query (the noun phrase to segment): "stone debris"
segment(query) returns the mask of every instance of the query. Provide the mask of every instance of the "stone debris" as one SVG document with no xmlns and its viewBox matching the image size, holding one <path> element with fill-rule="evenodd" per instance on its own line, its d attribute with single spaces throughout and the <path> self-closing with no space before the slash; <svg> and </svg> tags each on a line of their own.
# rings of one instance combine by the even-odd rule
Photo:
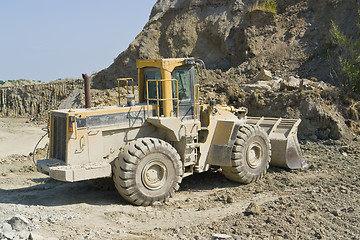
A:
<svg viewBox="0 0 360 240">
<path fill-rule="evenodd" d="M 20 215 L 15 215 L 17 216 L 12 217 L 8 222 L 11 226 L 13 230 L 17 231 L 21 231 L 27 229 L 27 228 L 30 223 L 30 221 L 26 218 L 25 217 Z"/>
<path fill-rule="evenodd" d="M 332 86 L 321 81 L 319 82 L 315 82 L 311 80 L 307 79 L 298 78 L 293 76 L 291 76 L 285 80 L 282 80 L 280 83 L 280 90 L 282 91 L 286 90 L 290 91 L 297 90 L 301 91 L 304 90 L 315 90 L 313 89 L 323 90 L 332 88 Z"/>
<path fill-rule="evenodd" d="M 337 209 L 330 212 L 333 214 L 333 215 L 338 217 L 341 216 L 342 213 L 340 209 Z"/>
<path fill-rule="evenodd" d="M 234 197 L 230 195 L 227 195 L 227 197 L 226 202 L 229 203 L 234 203 L 235 201 Z"/>
<path fill-rule="evenodd" d="M 58 238 L 50 237 L 51 238 L 47 237 L 44 237 L 36 233 L 31 232 L 28 236 L 28 238 L 26 239 L 31 240 L 59 240 Z"/>
<path fill-rule="evenodd" d="M 15 234 L 10 224 L 6 223 L 2 223 L 4 224 L 0 225 L 0 239 L 13 239 L 15 236 Z"/>
<path fill-rule="evenodd" d="M 271 88 L 268 84 L 264 84 L 256 83 L 254 84 L 246 84 L 242 85 L 242 89 L 245 91 L 258 90 L 270 91 L 271 89 Z"/>
<path fill-rule="evenodd" d="M 299 89 L 299 87 L 301 83 L 301 79 L 296 78 L 292 76 L 291 75 L 288 79 L 281 81 L 280 86 L 280 90 L 295 90 Z"/>
<path fill-rule="evenodd" d="M 252 201 L 246 209 L 245 212 L 246 215 L 256 215 L 261 214 L 262 210 L 262 209 L 257 203 L 253 202 Z"/>
<path fill-rule="evenodd" d="M 0 224 L 0 239 L 3 240 L 13 240 L 24 239 L 28 239 L 29 234 L 28 229 L 31 223 L 30 220 L 23 216 L 19 215 L 15 215 L 15 216 L 8 220 Z"/>
<path fill-rule="evenodd" d="M 278 77 L 272 77 L 272 73 L 264 69 L 259 72 L 254 79 L 253 83 L 243 84 L 242 83 L 241 88 L 245 91 L 253 91 L 257 90 L 264 91 L 291 91 L 298 90 L 296 91 L 311 90 L 316 90 L 314 89 L 323 90 L 331 88 L 333 87 L 323 82 L 315 82 L 311 80 L 297 77 L 291 76 L 285 79 Z"/>
<path fill-rule="evenodd" d="M 270 81 L 272 78 L 272 73 L 269 71 L 265 69 L 263 69 L 255 76 L 254 81 L 258 82 L 259 81 Z"/>
<path fill-rule="evenodd" d="M 230 236 L 225 234 L 213 234 L 211 238 L 211 240 L 229 240 L 234 239 Z"/>
<path fill-rule="evenodd" d="M 35 226 L 35 224 L 27 218 L 21 215 L 16 215 L 11 218 L 7 220 L 2 223 L 0 223 L 0 240 L 20 240 L 24 239 L 29 240 L 59 240 L 58 238 L 54 237 L 44 237 L 37 233 L 32 232 Z"/>
</svg>

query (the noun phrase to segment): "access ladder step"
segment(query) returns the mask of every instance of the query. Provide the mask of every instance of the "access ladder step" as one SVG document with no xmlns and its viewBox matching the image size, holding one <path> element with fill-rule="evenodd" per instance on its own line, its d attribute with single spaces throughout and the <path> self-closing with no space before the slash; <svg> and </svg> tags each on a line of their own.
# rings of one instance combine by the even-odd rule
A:
<svg viewBox="0 0 360 240">
<path fill-rule="evenodd" d="M 186 148 L 188 149 L 191 148 L 189 149 L 194 149 L 200 147 L 200 144 L 198 143 L 189 143 L 191 144 L 186 144 Z"/>
<path fill-rule="evenodd" d="M 196 138 L 198 137 L 198 133 L 190 133 L 185 135 L 187 136 L 185 137 L 189 137 Z"/>
</svg>

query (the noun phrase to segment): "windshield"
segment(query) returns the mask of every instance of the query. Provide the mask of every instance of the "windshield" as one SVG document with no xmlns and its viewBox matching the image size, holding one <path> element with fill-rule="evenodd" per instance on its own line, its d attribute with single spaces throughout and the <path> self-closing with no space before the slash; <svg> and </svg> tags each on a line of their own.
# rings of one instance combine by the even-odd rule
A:
<svg viewBox="0 0 360 240">
<path fill-rule="evenodd" d="M 192 79 L 193 74 L 190 74 L 195 70 L 191 67 L 176 67 L 172 73 L 172 78 L 177 80 L 178 82 L 179 101 L 180 100 L 191 100 L 192 88 L 194 79 Z M 173 83 L 174 95 L 176 95 L 176 84 L 175 82 Z"/>
</svg>

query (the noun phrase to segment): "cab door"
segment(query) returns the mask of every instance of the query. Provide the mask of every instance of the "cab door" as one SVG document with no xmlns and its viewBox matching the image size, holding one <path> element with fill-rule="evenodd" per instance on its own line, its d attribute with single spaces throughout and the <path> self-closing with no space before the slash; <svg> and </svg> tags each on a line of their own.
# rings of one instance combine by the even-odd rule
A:
<svg viewBox="0 0 360 240">
<path fill-rule="evenodd" d="M 177 108 L 179 107 L 179 116 L 182 120 L 188 119 L 194 117 L 194 84 L 196 84 L 195 70 L 193 66 L 180 66 L 182 67 L 177 67 L 173 70 L 172 74 L 172 78 L 177 80 L 177 87 L 175 81 L 173 84 L 173 96 L 175 99 L 178 90 L 179 102 L 179 106 L 175 100 L 174 103 L 174 112 L 177 112 Z M 177 88 L 178 85 L 178 89 L 175 88 Z"/>
</svg>

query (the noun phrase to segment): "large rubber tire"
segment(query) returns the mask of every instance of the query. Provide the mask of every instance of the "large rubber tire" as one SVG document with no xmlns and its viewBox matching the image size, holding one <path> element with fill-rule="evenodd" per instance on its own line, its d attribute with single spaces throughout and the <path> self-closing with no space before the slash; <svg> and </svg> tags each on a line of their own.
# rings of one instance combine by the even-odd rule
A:
<svg viewBox="0 0 360 240">
<path fill-rule="evenodd" d="M 257 181 L 265 175 L 269 167 L 271 152 L 271 148 L 270 141 L 266 132 L 260 127 L 255 125 L 245 124 L 240 128 L 232 150 L 232 157 L 231 161 L 232 165 L 231 167 L 226 166 L 222 167 L 224 176 L 230 180 L 242 183 L 249 183 Z"/>
<path fill-rule="evenodd" d="M 183 171 L 180 157 L 175 148 L 168 143 L 162 140 L 154 138 L 140 138 L 129 144 L 124 149 L 124 151 L 119 154 L 119 158 L 115 162 L 113 169 L 113 178 L 116 188 L 121 196 L 133 204 L 147 206 L 157 201 L 165 201 L 177 191 L 182 180 Z"/>
</svg>

